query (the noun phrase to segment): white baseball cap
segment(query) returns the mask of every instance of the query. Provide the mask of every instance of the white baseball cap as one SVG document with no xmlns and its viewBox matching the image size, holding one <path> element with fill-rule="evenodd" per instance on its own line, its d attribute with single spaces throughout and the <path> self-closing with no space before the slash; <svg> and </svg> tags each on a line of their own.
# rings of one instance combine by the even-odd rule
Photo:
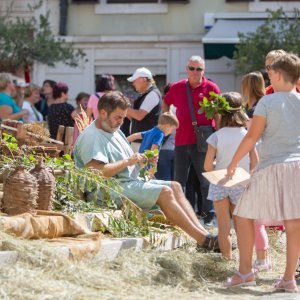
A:
<svg viewBox="0 0 300 300">
<path fill-rule="evenodd" d="M 143 68 L 138 68 L 131 77 L 127 78 L 128 81 L 131 82 L 135 81 L 137 78 L 142 77 L 152 79 L 153 77 L 151 71 L 149 69 L 142 67 Z"/>
<path fill-rule="evenodd" d="M 18 87 L 24 87 L 22 88 L 27 87 L 29 86 L 29 83 L 24 82 L 26 81 L 21 80 L 17 80 L 16 85 Z"/>
</svg>

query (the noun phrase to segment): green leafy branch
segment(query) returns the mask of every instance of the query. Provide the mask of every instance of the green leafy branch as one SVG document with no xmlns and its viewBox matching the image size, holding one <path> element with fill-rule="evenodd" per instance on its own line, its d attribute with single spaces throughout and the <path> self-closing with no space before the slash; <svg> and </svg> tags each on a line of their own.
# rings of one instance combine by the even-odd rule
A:
<svg viewBox="0 0 300 300">
<path fill-rule="evenodd" d="M 140 171 L 139 175 L 144 181 L 148 181 L 151 179 L 152 175 L 156 173 L 157 171 L 157 164 L 152 162 L 151 159 L 152 159 L 157 156 L 158 156 L 159 152 L 158 148 L 154 150 L 145 150 L 144 153 L 146 160 L 144 167 L 140 169 Z"/>
<path fill-rule="evenodd" d="M 210 96 L 208 100 L 207 97 L 204 97 L 202 102 L 199 102 L 200 109 L 198 111 L 199 114 L 205 113 L 206 117 L 206 118 L 211 119 L 217 114 L 221 114 L 221 115 L 230 110 L 231 108 L 225 97 L 222 96 L 212 91 L 208 93 Z"/>
</svg>

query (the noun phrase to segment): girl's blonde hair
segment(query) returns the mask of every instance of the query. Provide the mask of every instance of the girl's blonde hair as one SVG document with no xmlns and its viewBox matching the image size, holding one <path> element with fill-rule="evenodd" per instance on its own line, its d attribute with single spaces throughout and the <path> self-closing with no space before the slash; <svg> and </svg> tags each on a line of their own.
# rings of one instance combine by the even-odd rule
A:
<svg viewBox="0 0 300 300">
<path fill-rule="evenodd" d="M 221 117 L 220 128 L 225 127 L 246 127 L 246 124 L 249 119 L 245 113 L 243 109 L 242 102 L 242 97 L 240 93 L 234 92 L 229 92 L 221 94 L 223 98 L 224 97 L 231 107 L 232 108 L 222 114 Z"/>
<path fill-rule="evenodd" d="M 286 53 L 288 54 L 282 56 L 275 59 L 271 66 L 271 69 L 281 72 L 285 81 L 294 84 L 296 84 L 300 77 L 300 58 L 296 55 L 292 53 Z"/>
<path fill-rule="evenodd" d="M 246 75 L 243 76 L 242 81 L 242 93 L 243 97 L 247 99 L 247 103 L 249 106 L 249 100 L 254 99 L 256 104 L 256 102 L 260 100 L 259 99 L 265 95 L 265 84 L 263 76 L 261 72 L 257 71 L 246 74 Z"/>
<path fill-rule="evenodd" d="M 287 52 L 281 49 L 277 49 L 279 50 L 272 50 L 269 52 L 268 53 L 266 56 L 266 60 L 273 60 L 286 54 L 287 54 Z"/>
</svg>

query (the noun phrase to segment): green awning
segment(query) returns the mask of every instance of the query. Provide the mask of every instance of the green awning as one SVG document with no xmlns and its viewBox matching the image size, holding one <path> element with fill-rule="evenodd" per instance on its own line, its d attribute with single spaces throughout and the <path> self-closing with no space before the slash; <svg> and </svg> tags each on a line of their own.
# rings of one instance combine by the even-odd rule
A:
<svg viewBox="0 0 300 300">
<path fill-rule="evenodd" d="M 205 59 L 217 59 L 225 56 L 232 59 L 235 50 L 235 46 L 239 41 L 238 33 L 242 33 L 255 32 L 258 27 L 264 24 L 264 20 L 260 19 L 219 19 L 202 39 L 204 48 L 204 55 Z"/>
</svg>

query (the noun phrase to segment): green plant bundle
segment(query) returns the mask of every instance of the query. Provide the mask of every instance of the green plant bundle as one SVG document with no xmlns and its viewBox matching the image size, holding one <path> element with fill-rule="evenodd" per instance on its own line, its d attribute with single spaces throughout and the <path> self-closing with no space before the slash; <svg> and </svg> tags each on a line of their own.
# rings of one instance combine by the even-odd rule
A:
<svg viewBox="0 0 300 300">
<path fill-rule="evenodd" d="M 229 104 L 225 98 L 218 94 L 212 91 L 208 93 L 210 96 L 208 100 L 207 97 L 204 97 L 202 102 L 199 102 L 200 109 L 198 111 L 199 114 L 205 113 L 206 117 L 206 118 L 211 119 L 217 114 L 221 114 L 221 115 L 225 112 L 229 111 L 231 108 Z"/>
<path fill-rule="evenodd" d="M 157 171 L 157 164 L 151 161 L 154 157 L 158 156 L 159 152 L 158 148 L 154 150 L 146 150 L 144 151 L 144 155 L 146 159 L 144 167 L 140 169 L 140 171 L 139 176 L 145 181 L 149 181 Z"/>
</svg>

